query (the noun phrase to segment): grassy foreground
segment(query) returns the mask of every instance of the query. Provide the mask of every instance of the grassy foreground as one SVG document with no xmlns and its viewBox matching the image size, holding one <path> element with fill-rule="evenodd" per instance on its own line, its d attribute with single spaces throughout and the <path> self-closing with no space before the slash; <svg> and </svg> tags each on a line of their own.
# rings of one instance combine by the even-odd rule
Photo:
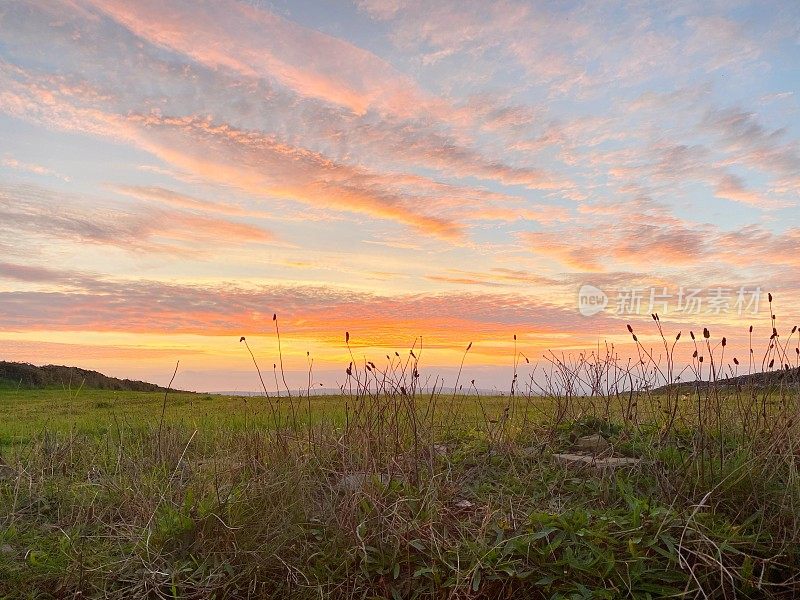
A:
<svg viewBox="0 0 800 600">
<path fill-rule="evenodd" d="M 790 598 L 800 594 L 800 455 L 799 396 L 796 386 L 762 387 L 720 384 L 714 371 L 693 387 L 668 381 L 664 390 L 641 384 L 655 363 L 623 368 L 607 357 L 582 357 L 571 364 L 553 361 L 546 388 L 499 399 L 421 393 L 416 387 L 416 366 L 398 379 L 372 365 L 350 366 L 353 394 L 345 397 L 231 398 L 191 394 L 164 395 L 55 390 L 0 393 L 2 464 L 0 468 L 0 596 L 10 598 L 88 597 L 137 598 L 659 598 L 663 597 Z M 641 458 L 639 464 L 614 470 L 562 465 L 551 455 L 568 450 L 580 436 L 600 432 L 612 445 L 605 453 Z M 696 357 L 714 361 L 712 345 Z M 702 360 L 692 365 L 703 379 Z"/>
</svg>

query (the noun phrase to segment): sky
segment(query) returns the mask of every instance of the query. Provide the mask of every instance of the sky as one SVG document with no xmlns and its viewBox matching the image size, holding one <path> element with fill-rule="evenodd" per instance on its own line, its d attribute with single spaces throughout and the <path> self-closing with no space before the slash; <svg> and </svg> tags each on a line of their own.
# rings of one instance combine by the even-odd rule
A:
<svg viewBox="0 0 800 600">
<path fill-rule="evenodd" d="M 469 342 L 464 374 L 480 387 L 504 389 L 521 351 L 536 369 L 549 351 L 566 355 L 611 344 L 623 354 L 630 349 L 629 323 L 651 344 L 655 311 L 669 333 L 707 326 L 741 351 L 749 324 L 768 337 L 771 327 L 766 293 L 774 294 L 778 324 L 787 329 L 800 320 L 797 272 L 800 252 L 800 2 L 768 0 L 544 2 L 463 0 L 252 1 L 216 0 L 6 0 L 0 4 L 0 359 L 75 365 L 165 384 L 180 360 L 176 386 L 200 390 L 253 390 L 259 387 L 242 335 L 268 373 L 278 359 L 275 313 L 289 385 L 304 385 L 311 362 L 315 386 L 338 387 L 350 358 L 345 332 L 356 360 L 378 360 L 416 345 L 426 371 L 451 382 Z"/>
</svg>

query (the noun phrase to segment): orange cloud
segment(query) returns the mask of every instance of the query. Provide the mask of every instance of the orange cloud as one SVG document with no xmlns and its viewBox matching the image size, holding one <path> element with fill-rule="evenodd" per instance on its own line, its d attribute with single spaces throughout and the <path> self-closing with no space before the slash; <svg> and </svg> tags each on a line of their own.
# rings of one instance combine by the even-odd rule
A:
<svg viewBox="0 0 800 600">
<path fill-rule="evenodd" d="M 235 284 L 197 285 L 168 284 L 156 281 L 117 280 L 39 268 L 34 272 L 12 264 L 0 264 L 0 277 L 29 281 L 50 282 L 57 285 L 70 281 L 70 292 L 0 292 L 0 327 L 17 331 L 34 330 L 121 331 L 141 333 L 183 333 L 202 332 L 206 335 L 230 335 L 269 332 L 274 326 L 270 320 L 273 312 L 281 313 L 286 333 L 339 338 L 343 331 L 357 329 L 370 336 L 425 335 L 435 339 L 451 337 L 453 331 L 492 331 L 500 335 L 521 327 L 553 332 L 562 331 L 574 318 L 573 311 L 538 301 L 525 294 L 412 294 L 385 296 L 330 287 L 273 285 L 244 288 Z"/>
<path fill-rule="evenodd" d="M 570 239 L 568 234 L 559 234 L 547 232 L 526 232 L 521 234 L 521 238 L 528 244 L 532 252 L 538 255 L 553 258 L 568 268 L 580 271 L 594 272 L 606 270 L 598 258 L 598 251 L 584 241 L 578 245 L 575 239 Z"/>
<path fill-rule="evenodd" d="M 461 236 L 460 227 L 452 221 L 420 212 L 399 193 L 393 190 L 391 176 L 373 174 L 363 169 L 336 163 L 317 153 L 286 145 L 271 137 L 193 119 L 163 119 L 152 117 L 132 118 L 129 134 L 138 144 L 163 160 L 215 182 L 234 186 L 254 194 L 289 198 L 316 206 L 365 214 L 406 224 L 426 233 L 447 239 L 456 239 Z M 213 155 L 208 152 L 209 147 L 214 149 Z"/>
<path fill-rule="evenodd" d="M 555 280 L 525 271 L 505 268 L 493 268 L 486 272 L 475 272 L 452 269 L 445 274 L 426 275 L 426 279 L 438 282 L 463 285 L 481 285 L 490 287 L 522 285 L 550 286 L 556 284 Z"/>
</svg>

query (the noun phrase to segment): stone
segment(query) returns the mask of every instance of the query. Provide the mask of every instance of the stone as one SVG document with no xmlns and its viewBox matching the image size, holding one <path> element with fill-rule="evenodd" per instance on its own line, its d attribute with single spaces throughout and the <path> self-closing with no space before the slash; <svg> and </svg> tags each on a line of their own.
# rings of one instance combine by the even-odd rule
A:
<svg viewBox="0 0 800 600">
<path fill-rule="evenodd" d="M 16 469 L 6 464 L 0 463 L 0 480 L 12 479 L 16 478 L 17 474 Z"/>
<path fill-rule="evenodd" d="M 377 481 L 378 479 L 374 473 L 361 472 L 355 472 L 345 476 L 337 483 L 336 487 L 341 490 L 356 491 L 363 488 L 373 481 Z M 389 475 L 385 473 L 381 473 L 379 476 L 380 483 L 383 485 L 387 485 L 390 483 L 391 479 Z"/>
<path fill-rule="evenodd" d="M 0 546 L 0 554 L 5 555 L 10 555 L 15 553 L 14 549 L 12 546 L 8 544 L 3 544 L 5 545 Z"/>
<path fill-rule="evenodd" d="M 445 446 L 441 444 L 434 444 L 433 447 L 433 453 L 438 456 L 446 456 L 448 453 L 448 448 Z"/>
<path fill-rule="evenodd" d="M 517 456 L 524 458 L 536 458 L 541 456 L 544 450 L 540 447 L 524 447 L 516 450 Z"/>
<path fill-rule="evenodd" d="M 601 470 L 635 466 L 641 464 L 641 459 L 629 457 L 603 457 L 591 456 L 583 454 L 567 454 L 554 454 L 553 459 L 558 462 L 567 466 L 576 467 L 581 467 L 585 466 Z"/>
<path fill-rule="evenodd" d="M 578 439 L 573 446 L 572 450 L 584 452 L 590 452 L 593 454 L 599 454 L 609 449 L 610 445 L 606 439 L 601 434 L 597 433 L 592 435 L 584 436 Z"/>
<path fill-rule="evenodd" d="M 469 509 L 475 506 L 470 500 L 462 499 L 454 504 L 455 507 L 461 509 Z"/>
</svg>

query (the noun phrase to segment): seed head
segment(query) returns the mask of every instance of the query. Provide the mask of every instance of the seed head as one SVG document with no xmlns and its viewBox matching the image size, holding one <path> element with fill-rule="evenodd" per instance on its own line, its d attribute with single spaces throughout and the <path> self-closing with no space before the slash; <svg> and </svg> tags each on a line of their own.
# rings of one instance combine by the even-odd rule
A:
<svg viewBox="0 0 800 600">
<path fill-rule="evenodd" d="M 738 366 L 739 364 L 739 362 L 737 358 L 735 356 L 733 359 L 734 364 Z"/>
<path fill-rule="evenodd" d="M 710 333 L 708 329 L 706 328 L 704 328 L 703 333 L 704 338 L 706 339 L 710 338 Z"/>
<path fill-rule="evenodd" d="M 245 342 L 246 340 L 246 339 L 243 335 L 239 340 L 241 344 L 241 342 Z"/>
</svg>

